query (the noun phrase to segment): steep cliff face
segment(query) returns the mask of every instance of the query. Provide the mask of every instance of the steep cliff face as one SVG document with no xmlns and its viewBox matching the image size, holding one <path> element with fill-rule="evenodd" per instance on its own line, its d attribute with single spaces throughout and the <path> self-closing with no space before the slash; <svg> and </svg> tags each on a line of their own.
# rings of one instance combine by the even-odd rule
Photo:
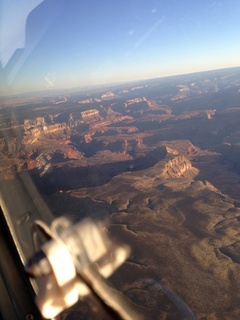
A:
<svg viewBox="0 0 240 320">
<path fill-rule="evenodd" d="M 89 129 L 92 130 L 98 130 L 103 127 L 109 126 L 109 125 L 125 121 L 126 120 L 132 120 L 132 117 L 130 116 L 118 116 L 120 117 L 115 117 L 107 118 L 101 121 L 91 124 L 90 125 Z"/>
<path fill-rule="evenodd" d="M 68 119 L 68 124 L 69 128 L 72 128 L 76 125 L 74 120 L 73 113 L 70 113 Z"/>
<path fill-rule="evenodd" d="M 132 104 L 134 104 L 142 102 L 146 102 L 148 100 L 144 97 L 142 98 L 136 98 L 128 100 L 125 105 L 126 107 Z"/>
<path fill-rule="evenodd" d="M 49 125 L 47 126 L 43 126 L 43 132 L 46 134 L 52 133 L 62 130 L 66 129 L 67 127 L 66 123 L 58 123 L 56 124 Z"/>
<path fill-rule="evenodd" d="M 165 105 L 160 105 L 154 100 L 147 100 L 148 108 L 149 110 L 154 111 L 163 111 L 165 114 L 170 115 L 172 114 L 172 110 Z"/>
<path fill-rule="evenodd" d="M 183 156 L 176 156 L 176 157 L 166 162 L 165 164 L 162 172 L 164 176 L 171 178 L 179 178 L 181 177 L 188 172 L 188 173 L 194 170 L 194 169 L 190 161 L 188 160 Z"/>
<path fill-rule="evenodd" d="M 106 115 L 106 116 L 111 118 L 116 117 L 120 117 L 123 115 L 120 113 L 115 111 L 114 112 L 110 106 L 107 110 Z"/>
<path fill-rule="evenodd" d="M 94 136 L 95 132 L 93 131 L 94 132 L 90 132 L 84 135 L 84 140 L 86 144 L 87 142 L 87 144 L 92 142 L 92 136 Z"/>
<path fill-rule="evenodd" d="M 111 98 L 115 96 L 113 92 L 109 91 L 110 92 L 107 92 L 100 97 L 103 99 L 107 99 Z"/>
<path fill-rule="evenodd" d="M 44 138 L 48 138 L 51 137 L 52 134 L 55 134 L 61 132 L 67 128 L 67 124 L 65 123 L 57 123 L 55 124 L 39 126 L 27 129 L 24 133 L 24 136 L 21 143 L 22 143 L 22 146 L 27 146 L 31 145 L 35 143 L 40 139 L 43 140 Z"/>
<path fill-rule="evenodd" d="M 178 155 L 178 151 L 175 149 L 169 148 L 171 147 L 166 146 L 165 149 L 166 149 L 166 153 L 169 154 Z"/>
<path fill-rule="evenodd" d="M 101 116 L 99 115 L 99 111 L 96 109 L 89 109 L 91 110 L 82 111 L 81 114 L 82 121 L 85 123 L 89 123 L 101 120 Z"/>
<path fill-rule="evenodd" d="M 40 126 L 44 126 L 45 125 L 45 121 L 44 117 L 38 117 L 34 119 L 29 120 L 31 119 L 25 119 L 24 122 L 24 129 L 25 131 L 30 129 L 33 128 Z"/>
<path fill-rule="evenodd" d="M 16 137 L 8 137 L 5 139 L 0 139 L 2 140 L 0 144 L 0 151 L 4 153 L 2 154 L 9 155 L 18 155 L 18 154 L 20 151 L 21 145 L 18 138 Z"/>
</svg>

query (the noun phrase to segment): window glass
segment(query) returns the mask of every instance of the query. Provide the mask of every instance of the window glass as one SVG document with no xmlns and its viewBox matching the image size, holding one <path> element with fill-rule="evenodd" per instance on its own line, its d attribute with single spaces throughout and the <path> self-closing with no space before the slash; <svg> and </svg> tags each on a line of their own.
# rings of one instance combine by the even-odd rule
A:
<svg viewBox="0 0 240 320">
<path fill-rule="evenodd" d="M 54 217 L 69 216 L 76 221 L 89 217 L 105 222 L 108 236 L 131 247 L 131 256 L 109 279 L 110 283 L 125 295 L 147 319 L 180 319 L 185 317 L 201 319 L 239 319 L 239 249 L 240 211 L 239 207 L 240 103 L 239 21 L 240 5 L 238 0 L 222 1 L 163 1 L 149 0 L 97 1 L 57 0 L 13 1 L 1 0 L 0 5 L 1 12 L 0 23 L 0 103 L 1 131 L 0 142 L 1 180 L 4 185 L 12 183 L 23 173 L 29 176 Z M 63 313 L 62 319 L 92 319 L 92 311 L 88 304 L 79 303 L 74 308 Z"/>
</svg>

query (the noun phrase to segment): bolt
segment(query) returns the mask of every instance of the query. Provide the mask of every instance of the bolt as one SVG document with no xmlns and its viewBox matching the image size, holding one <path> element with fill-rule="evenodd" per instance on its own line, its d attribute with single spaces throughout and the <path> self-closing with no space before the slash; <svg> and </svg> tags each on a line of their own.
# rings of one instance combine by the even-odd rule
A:
<svg viewBox="0 0 240 320">
<path fill-rule="evenodd" d="M 17 224 L 20 225 L 28 221 L 30 218 L 32 214 L 32 213 L 28 211 L 18 217 L 16 221 Z"/>
<path fill-rule="evenodd" d="M 30 313 L 25 316 L 25 320 L 34 320 L 34 315 L 31 313 Z"/>
</svg>

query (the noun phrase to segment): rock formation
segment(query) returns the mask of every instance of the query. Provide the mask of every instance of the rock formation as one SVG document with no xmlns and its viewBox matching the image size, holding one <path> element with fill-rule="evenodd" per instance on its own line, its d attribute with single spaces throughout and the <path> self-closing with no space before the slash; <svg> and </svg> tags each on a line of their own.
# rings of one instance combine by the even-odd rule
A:
<svg viewBox="0 0 240 320">
<path fill-rule="evenodd" d="M 193 169 L 191 162 L 188 160 L 183 156 L 179 156 L 167 161 L 165 165 L 164 163 L 163 174 L 165 176 L 167 176 L 171 178 L 177 178 L 181 177 L 185 174 Z"/>
</svg>

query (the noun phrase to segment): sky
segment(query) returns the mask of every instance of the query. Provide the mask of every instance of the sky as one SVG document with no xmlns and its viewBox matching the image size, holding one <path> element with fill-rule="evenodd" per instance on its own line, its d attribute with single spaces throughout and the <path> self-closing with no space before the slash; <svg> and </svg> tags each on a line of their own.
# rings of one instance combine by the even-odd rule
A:
<svg viewBox="0 0 240 320">
<path fill-rule="evenodd" d="M 195 72 L 229 67 L 240 66 L 240 43 L 239 39 L 240 29 L 240 0 L 219 0 L 215 1 L 207 0 L 196 1 L 188 0 L 123 0 L 119 1 L 101 0 L 0 0 L 0 59 L 2 67 L 0 80 L 6 84 L 3 94 L 10 90 L 11 93 L 57 88 L 78 87 L 115 82 L 129 81 Z"/>
</svg>

